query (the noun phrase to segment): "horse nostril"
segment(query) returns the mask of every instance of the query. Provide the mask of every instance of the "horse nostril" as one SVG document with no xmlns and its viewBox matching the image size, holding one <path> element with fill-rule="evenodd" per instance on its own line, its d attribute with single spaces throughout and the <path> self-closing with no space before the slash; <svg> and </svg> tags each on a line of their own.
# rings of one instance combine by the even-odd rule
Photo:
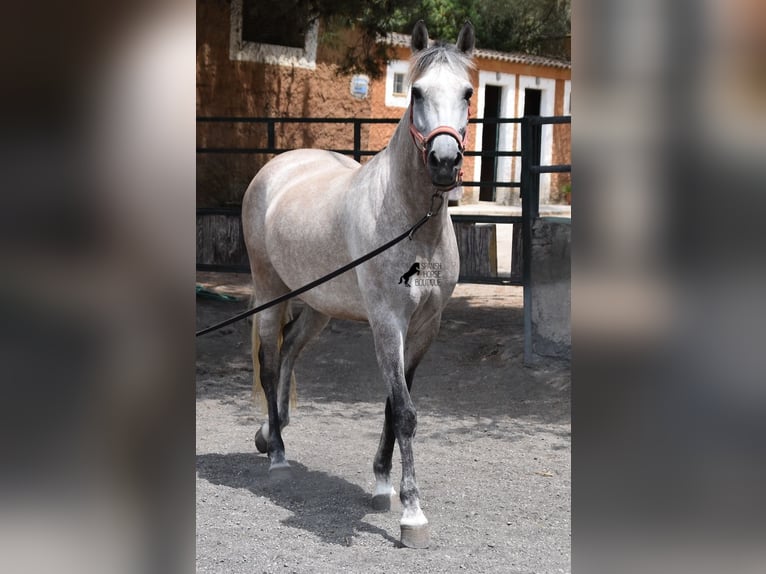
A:
<svg viewBox="0 0 766 574">
<path fill-rule="evenodd" d="M 434 169 L 438 168 L 440 162 L 433 151 L 431 151 L 428 155 L 428 162 L 430 167 Z"/>
</svg>

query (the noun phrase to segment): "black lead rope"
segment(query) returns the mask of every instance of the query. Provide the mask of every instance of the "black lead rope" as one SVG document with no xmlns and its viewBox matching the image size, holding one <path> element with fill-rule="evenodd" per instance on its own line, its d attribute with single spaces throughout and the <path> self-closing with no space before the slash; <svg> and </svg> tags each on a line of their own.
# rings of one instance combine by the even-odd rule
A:
<svg viewBox="0 0 766 574">
<path fill-rule="evenodd" d="M 392 240 L 359 258 L 334 271 L 299 288 L 291 291 L 277 298 L 257 307 L 248 310 L 216 324 L 196 332 L 195 337 L 202 336 L 274 306 L 306 292 L 332 279 L 369 260 L 397 244 L 406 238 L 412 239 L 415 232 L 422 226 L 435 214 L 442 208 L 443 198 L 439 192 L 433 194 L 429 211 L 417 222 L 406 231 Z M 440 201 L 435 210 L 434 203 L 437 196 Z"/>
</svg>

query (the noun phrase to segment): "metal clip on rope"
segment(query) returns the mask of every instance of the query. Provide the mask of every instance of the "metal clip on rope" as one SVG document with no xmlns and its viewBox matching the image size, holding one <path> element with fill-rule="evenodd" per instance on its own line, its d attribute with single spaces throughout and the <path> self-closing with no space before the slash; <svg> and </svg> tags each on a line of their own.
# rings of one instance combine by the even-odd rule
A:
<svg viewBox="0 0 766 574">
<path fill-rule="evenodd" d="M 409 233 L 409 239 L 412 240 L 415 232 L 429 219 L 434 215 L 439 212 L 443 204 L 443 192 L 437 191 L 432 195 L 429 210 L 423 218 L 419 222 L 414 225 Z M 436 197 L 438 197 L 440 201 L 438 207 L 434 210 L 434 205 Z"/>
</svg>

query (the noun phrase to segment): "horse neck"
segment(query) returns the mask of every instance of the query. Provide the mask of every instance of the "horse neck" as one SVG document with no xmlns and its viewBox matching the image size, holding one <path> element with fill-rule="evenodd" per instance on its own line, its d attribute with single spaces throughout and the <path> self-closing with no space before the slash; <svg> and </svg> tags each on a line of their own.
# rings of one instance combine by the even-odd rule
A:
<svg viewBox="0 0 766 574">
<path fill-rule="evenodd" d="M 389 201 L 395 201 L 400 204 L 405 211 L 422 215 L 428 210 L 434 190 L 430 180 L 430 176 L 422 158 L 422 153 L 415 144 L 409 130 L 409 108 L 407 108 L 394 133 L 385 151 L 387 155 L 389 166 L 389 184 L 386 193 Z"/>
</svg>

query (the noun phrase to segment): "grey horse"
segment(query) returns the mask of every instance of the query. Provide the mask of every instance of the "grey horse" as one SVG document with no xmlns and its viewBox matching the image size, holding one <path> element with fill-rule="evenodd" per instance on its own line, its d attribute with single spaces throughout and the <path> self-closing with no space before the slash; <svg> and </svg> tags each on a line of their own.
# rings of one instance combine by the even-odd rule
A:
<svg viewBox="0 0 766 574">
<path fill-rule="evenodd" d="M 471 78 L 475 32 L 469 22 L 464 25 L 455 45 L 430 44 L 425 25 L 420 21 L 413 30 L 410 72 L 411 100 L 387 147 L 363 165 L 335 152 L 308 149 L 296 150 L 277 156 L 260 170 L 247 189 L 242 208 L 243 226 L 254 286 L 254 304 L 259 305 L 307 283 L 380 246 L 445 201 L 442 195 L 459 184 L 472 92 Z M 322 330 L 331 317 L 370 323 L 378 363 L 388 391 L 383 429 L 373 467 L 376 483 L 372 506 L 384 510 L 401 501 L 401 544 L 410 547 L 428 547 L 430 536 L 428 522 L 420 506 L 412 445 L 418 419 L 410 394 L 416 368 L 438 332 L 442 312 L 458 280 L 459 258 L 454 230 L 445 205 L 412 237 L 356 268 L 300 296 L 304 309 L 293 319 L 286 303 L 270 308 L 253 320 L 254 389 L 263 388 L 269 416 L 256 435 L 256 447 L 270 457 L 270 476 L 290 473 L 281 431 L 288 424 L 293 366 L 304 345 Z M 397 281 L 416 262 L 420 266 L 439 265 L 439 281 L 414 282 L 405 289 Z M 399 442 L 402 466 L 399 501 L 390 478 L 394 443 Z"/>
</svg>

